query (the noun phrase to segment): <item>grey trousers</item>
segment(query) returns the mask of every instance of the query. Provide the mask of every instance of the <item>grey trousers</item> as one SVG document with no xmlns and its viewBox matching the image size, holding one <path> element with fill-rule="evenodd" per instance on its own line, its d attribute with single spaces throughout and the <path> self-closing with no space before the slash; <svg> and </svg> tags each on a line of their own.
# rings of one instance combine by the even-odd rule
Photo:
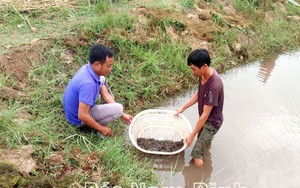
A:
<svg viewBox="0 0 300 188">
<path fill-rule="evenodd" d="M 123 111 L 123 106 L 119 103 L 106 103 L 108 104 L 95 105 L 91 108 L 89 113 L 93 119 L 102 125 L 107 125 L 108 123 L 117 119 L 122 115 Z"/>
</svg>

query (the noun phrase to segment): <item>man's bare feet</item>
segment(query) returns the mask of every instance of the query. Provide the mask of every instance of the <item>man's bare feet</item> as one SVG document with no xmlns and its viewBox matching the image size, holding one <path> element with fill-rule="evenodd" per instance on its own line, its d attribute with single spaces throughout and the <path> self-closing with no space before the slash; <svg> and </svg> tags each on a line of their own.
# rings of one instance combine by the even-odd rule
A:
<svg viewBox="0 0 300 188">
<path fill-rule="evenodd" d="M 203 165 L 203 160 L 199 158 L 193 158 L 194 162 L 195 165 L 198 166 L 199 166 Z"/>
</svg>

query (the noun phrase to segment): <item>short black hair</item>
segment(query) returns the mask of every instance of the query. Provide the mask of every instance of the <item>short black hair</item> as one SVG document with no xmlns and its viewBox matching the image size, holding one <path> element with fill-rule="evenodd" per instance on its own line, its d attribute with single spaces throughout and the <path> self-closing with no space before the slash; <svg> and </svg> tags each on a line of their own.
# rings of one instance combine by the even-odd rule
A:
<svg viewBox="0 0 300 188">
<path fill-rule="evenodd" d="M 98 61 L 102 64 L 104 64 L 106 59 L 106 57 L 110 58 L 114 56 L 114 52 L 109 48 L 103 45 L 97 44 L 95 45 L 93 45 L 90 50 L 89 59 L 90 64 L 92 64 L 97 61 Z"/>
<path fill-rule="evenodd" d="M 207 64 L 205 65 L 210 66 L 211 62 L 210 56 L 208 51 L 205 49 L 200 48 L 198 49 L 197 49 L 191 52 L 188 57 L 187 62 L 189 67 L 192 64 L 199 68 L 201 68 L 202 65 Z"/>
</svg>

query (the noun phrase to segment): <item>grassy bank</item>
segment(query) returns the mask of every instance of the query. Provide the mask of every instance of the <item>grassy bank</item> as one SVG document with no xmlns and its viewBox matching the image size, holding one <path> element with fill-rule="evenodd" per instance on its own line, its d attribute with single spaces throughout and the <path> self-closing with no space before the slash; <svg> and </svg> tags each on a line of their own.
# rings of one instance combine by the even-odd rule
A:
<svg viewBox="0 0 300 188">
<path fill-rule="evenodd" d="M 143 109 L 154 108 L 169 96 L 183 92 L 197 83 L 192 77 L 186 64 L 186 58 L 191 49 L 198 47 L 208 48 L 213 58 L 213 66 L 221 72 L 231 68 L 240 63 L 248 62 L 271 54 L 298 48 L 300 43 L 300 25 L 294 16 L 300 16 L 300 8 L 288 2 L 250 1 L 235 0 L 226 3 L 219 1 L 170 1 L 115 1 L 111 2 L 97 1 L 70 1 L 66 4 L 45 4 L 21 6 L 13 2 L 0 4 L 1 12 L 0 24 L 3 29 L 0 32 L 0 95 L 0 156 L 8 148 L 14 149 L 24 145 L 33 145 L 35 151 L 30 155 L 37 163 L 35 170 L 26 175 L 19 176 L 19 181 L 14 181 L 10 184 L 25 187 L 35 186 L 66 187 L 72 185 L 76 187 L 83 186 L 85 182 L 96 182 L 101 186 L 104 182 L 129 188 L 132 183 L 145 183 L 150 186 L 159 184 L 149 162 L 144 160 L 125 138 L 124 133 L 126 126 L 120 120 L 111 125 L 116 134 L 114 138 L 99 140 L 95 133 L 88 131 L 79 131 L 67 124 L 62 111 L 62 98 L 65 86 L 79 67 L 86 63 L 89 47 L 94 43 L 102 43 L 111 47 L 116 53 L 116 63 L 112 74 L 108 79 L 116 99 L 126 107 L 125 111 L 134 115 Z"/>
</svg>

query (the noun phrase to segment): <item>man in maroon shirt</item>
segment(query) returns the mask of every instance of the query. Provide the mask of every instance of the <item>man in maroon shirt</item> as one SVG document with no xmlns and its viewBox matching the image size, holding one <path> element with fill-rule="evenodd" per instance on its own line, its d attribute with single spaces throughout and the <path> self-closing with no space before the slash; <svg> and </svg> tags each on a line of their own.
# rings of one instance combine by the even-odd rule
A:
<svg viewBox="0 0 300 188">
<path fill-rule="evenodd" d="M 181 113 L 194 104 L 198 101 L 198 108 L 199 118 L 195 127 L 190 135 L 186 138 L 186 142 L 188 147 L 192 144 L 194 137 L 198 134 L 198 138 L 192 151 L 191 155 L 193 158 L 195 164 L 199 166 L 203 164 L 203 155 L 205 147 L 209 146 L 214 136 L 217 132 L 221 126 L 223 121 L 223 112 L 224 93 L 223 84 L 221 79 L 216 70 L 210 67 L 211 60 L 208 51 L 204 49 L 197 49 L 191 52 L 187 60 L 189 66 L 194 76 L 199 79 L 199 84 L 198 89 L 192 97 L 182 106 L 177 110 L 177 115 Z"/>
</svg>

